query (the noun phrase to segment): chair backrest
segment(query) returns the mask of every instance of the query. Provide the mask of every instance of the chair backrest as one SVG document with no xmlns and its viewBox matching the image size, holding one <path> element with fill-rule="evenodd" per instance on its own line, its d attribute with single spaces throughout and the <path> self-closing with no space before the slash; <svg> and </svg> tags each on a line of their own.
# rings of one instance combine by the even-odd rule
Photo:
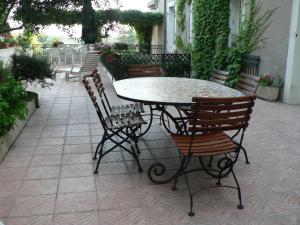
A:
<svg viewBox="0 0 300 225">
<path fill-rule="evenodd" d="M 236 89 L 246 94 L 247 95 L 253 95 L 255 94 L 258 87 L 260 81 L 260 77 L 259 77 L 244 73 L 241 73 L 239 80 L 236 86 Z"/>
<path fill-rule="evenodd" d="M 229 74 L 229 72 L 225 71 L 218 70 L 214 70 L 210 78 L 209 79 L 210 81 L 223 85 L 227 82 Z"/>
<path fill-rule="evenodd" d="M 107 129 L 107 127 L 105 121 L 105 117 L 104 117 L 97 100 L 97 98 L 92 90 L 92 88 L 89 82 L 86 78 L 85 76 L 82 81 L 87 91 L 94 106 L 96 110 L 97 114 L 99 118 L 103 128 L 106 129 Z"/>
<path fill-rule="evenodd" d="M 214 98 L 192 97 L 192 110 L 189 115 L 189 119 L 188 130 L 191 132 L 201 132 L 205 133 L 225 131 L 236 130 L 244 129 L 242 130 L 245 131 L 248 125 L 254 104 L 255 96 L 242 96 L 244 97 L 222 98 Z"/>
<path fill-rule="evenodd" d="M 98 52 L 88 52 L 86 55 L 83 65 L 81 67 L 80 72 L 84 73 L 88 73 L 94 71 L 92 70 L 96 69 L 100 59 L 100 56 Z"/>
<path fill-rule="evenodd" d="M 139 77 L 156 76 L 163 76 L 163 72 L 161 66 L 158 64 L 131 64 L 129 65 L 128 66 L 128 75 L 130 75 L 132 77 Z"/>
</svg>

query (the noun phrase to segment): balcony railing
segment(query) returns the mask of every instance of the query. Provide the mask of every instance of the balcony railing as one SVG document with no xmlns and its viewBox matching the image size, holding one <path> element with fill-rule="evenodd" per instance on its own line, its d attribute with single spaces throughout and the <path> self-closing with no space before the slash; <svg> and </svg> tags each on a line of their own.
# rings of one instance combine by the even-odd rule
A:
<svg viewBox="0 0 300 225">
<path fill-rule="evenodd" d="M 259 56 L 251 55 L 244 55 L 242 59 L 242 72 L 256 76 L 260 75 L 259 74 L 260 58 Z"/>
</svg>

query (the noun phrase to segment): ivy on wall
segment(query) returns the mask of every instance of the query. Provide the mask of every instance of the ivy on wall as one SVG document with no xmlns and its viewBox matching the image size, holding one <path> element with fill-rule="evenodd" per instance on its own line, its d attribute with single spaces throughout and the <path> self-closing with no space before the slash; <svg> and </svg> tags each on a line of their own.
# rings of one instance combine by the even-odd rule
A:
<svg viewBox="0 0 300 225">
<path fill-rule="evenodd" d="M 226 60 L 228 45 L 228 40 L 230 28 L 229 27 L 230 5 L 230 0 L 216 0 L 212 1 L 202 0 L 193 0 L 193 45 L 192 56 L 193 66 L 198 78 L 205 79 L 209 78 L 213 69 L 216 68 L 223 69 L 226 65 Z"/>
<path fill-rule="evenodd" d="M 176 46 L 181 52 L 186 53 L 191 53 L 192 47 L 190 43 L 185 43 L 185 42 L 182 37 L 182 33 L 184 32 L 185 28 L 185 22 L 186 18 L 185 14 L 186 4 L 191 5 L 192 1 L 193 0 L 177 0 L 176 5 L 176 17 L 177 25 L 179 30 L 179 34 L 176 37 Z"/>
</svg>

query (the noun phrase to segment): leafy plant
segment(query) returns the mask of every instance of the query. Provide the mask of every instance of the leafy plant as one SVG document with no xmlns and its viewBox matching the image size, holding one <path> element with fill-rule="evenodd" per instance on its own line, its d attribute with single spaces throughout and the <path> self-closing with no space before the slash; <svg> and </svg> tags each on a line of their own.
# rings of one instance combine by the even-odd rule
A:
<svg viewBox="0 0 300 225">
<path fill-rule="evenodd" d="M 19 54 L 21 55 L 14 54 L 12 57 L 12 62 L 11 69 L 12 73 L 16 80 L 21 81 L 25 83 L 31 83 L 36 82 L 42 87 L 48 87 L 52 85 L 51 79 L 52 80 L 53 78 L 53 71 L 51 68 L 51 66 L 46 57 L 40 56 L 39 55 L 29 56 L 25 54 Z"/>
<path fill-rule="evenodd" d="M 227 59 L 229 75 L 228 85 L 234 87 L 238 80 L 241 71 L 242 59 L 243 55 L 248 54 L 257 49 L 263 47 L 264 40 L 263 35 L 264 33 L 271 24 L 270 19 L 274 13 L 278 9 L 269 10 L 263 13 L 260 13 L 262 5 L 261 0 L 249 0 L 249 7 L 248 14 L 242 23 L 240 27 L 239 33 L 233 43 L 233 47 L 228 51 L 228 55 Z"/>
<path fill-rule="evenodd" d="M 192 1 L 193 7 L 193 48 L 192 55 L 193 67 L 195 70 L 198 78 L 204 79 L 208 79 L 210 77 L 211 73 L 214 68 L 222 69 L 226 64 L 226 60 L 228 45 L 228 38 L 230 29 L 229 27 L 230 5 L 230 0 L 216 0 L 212 1 L 202 0 Z"/>
<path fill-rule="evenodd" d="M 166 76 L 169 77 L 184 77 L 186 72 L 186 65 L 182 63 L 178 62 L 168 62 L 170 63 L 166 63 L 165 66 L 164 71 Z"/>
<path fill-rule="evenodd" d="M 265 73 L 262 77 L 261 75 L 260 84 L 261 86 L 268 87 L 280 88 L 282 85 L 282 81 L 280 77 L 278 76 L 276 76 L 272 73 Z"/>
<path fill-rule="evenodd" d="M 0 77 L 2 77 L 2 81 L 0 83 L 0 137 L 2 136 L 14 126 L 16 119 L 24 119 L 27 113 L 26 102 L 26 98 L 27 94 L 20 82 L 16 81 L 14 77 L 10 74 L 9 70 L 3 67 L 3 63 L 0 61 Z"/>
</svg>

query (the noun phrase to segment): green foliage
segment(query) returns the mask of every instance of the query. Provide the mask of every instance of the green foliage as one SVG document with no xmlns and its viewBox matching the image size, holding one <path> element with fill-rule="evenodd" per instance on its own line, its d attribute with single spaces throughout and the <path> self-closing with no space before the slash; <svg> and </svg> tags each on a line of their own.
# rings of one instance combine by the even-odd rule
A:
<svg viewBox="0 0 300 225">
<path fill-rule="evenodd" d="M 190 54 L 192 51 L 192 47 L 191 43 L 185 43 L 181 36 L 179 35 L 177 35 L 176 38 L 176 46 L 182 53 L 186 54 Z"/>
<path fill-rule="evenodd" d="M 26 103 L 25 98 L 26 100 L 26 91 L 22 86 L 20 82 L 16 81 L 9 71 L 3 67 L 3 63 L 0 61 L 0 77 L 2 77 L 0 84 L 0 137 L 2 136 L 13 127 L 14 124 L 17 119 L 25 119 L 27 112 Z"/>
<path fill-rule="evenodd" d="M 163 20 L 163 15 L 160 13 L 147 12 L 143 12 L 136 10 L 126 10 L 122 11 L 118 10 L 104 10 L 102 11 L 97 11 L 96 16 L 98 22 L 102 25 L 113 22 L 118 22 L 122 24 L 126 24 L 131 26 L 134 27 L 137 34 L 138 43 L 141 44 L 146 44 L 151 45 L 152 27 L 155 25 L 160 24 Z"/>
<path fill-rule="evenodd" d="M 165 71 L 165 76 L 170 77 L 183 77 L 185 75 L 186 69 L 186 65 L 181 62 L 169 62 L 165 64 L 164 73 Z"/>
<path fill-rule="evenodd" d="M 18 35 L 16 39 L 17 43 L 18 46 L 21 47 L 21 52 L 26 52 L 31 46 L 32 41 L 33 37 L 33 34 L 31 32 L 25 31 L 24 30 L 23 34 Z"/>
<path fill-rule="evenodd" d="M 12 61 L 11 70 L 16 80 L 21 81 L 27 83 L 37 82 L 42 87 L 47 87 L 51 85 L 53 84 L 50 82 L 53 78 L 53 72 L 49 63 L 46 57 L 40 56 L 29 56 L 25 54 L 18 55 L 14 54 L 12 57 Z"/>
<path fill-rule="evenodd" d="M 208 79 L 213 69 L 216 68 L 222 69 L 226 63 L 226 57 L 228 42 L 229 30 L 230 2 L 229 0 L 217 0 L 213 1 L 199 0 L 193 0 L 193 32 L 194 36 L 193 43 L 193 49 L 192 53 L 193 65 L 196 72 L 198 78 L 204 79 Z"/>
<path fill-rule="evenodd" d="M 265 73 L 262 77 L 261 75 L 260 84 L 261 86 L 268 87 L 280 88 L 281 87 L 283 83 L 281 78 L 279 76 L 275 76 L 273 73 Z"/>
<path fill-rule="evenodd" d="M 241 70 L 242 56 L 250 53 L 256 49 L 261 48 L 264 40 L 263 35 L 266 30 L 271 24 L 270 19 L 274 13 L 278 9 L 269 10 L 263 13 L 260 13 L 261 8 L 262 4 L 259 0 L 249 0 L 249 5 L 248 14 L 243 22 L 240 27 L 239 33 L 233 43 L 233 47 L 228 51 L 228 57 L 227 61 L 229 65 L 227 69 L 229 71 L 229 75 L 228 86 L 234 87 L 238 80 Z"/>
<path fill-rule="evenodd" d="M 192 45 L 189 43 L 185 43 L 185 42 L 182 37 L 182 32 L 184 32 L 185 28 L 185 18 L 186 20 L 185 14 L 185 10 L 186 4 L 191 4 L 192 0 L 177 0 L 176 5 L 176 9 L 177 13 L 176 17 L 177 23 L 179 29 L 179 33 L 176 37 L 176 47 L 183 53 L 191 53 L 192 49 Z"/>
</svg>

